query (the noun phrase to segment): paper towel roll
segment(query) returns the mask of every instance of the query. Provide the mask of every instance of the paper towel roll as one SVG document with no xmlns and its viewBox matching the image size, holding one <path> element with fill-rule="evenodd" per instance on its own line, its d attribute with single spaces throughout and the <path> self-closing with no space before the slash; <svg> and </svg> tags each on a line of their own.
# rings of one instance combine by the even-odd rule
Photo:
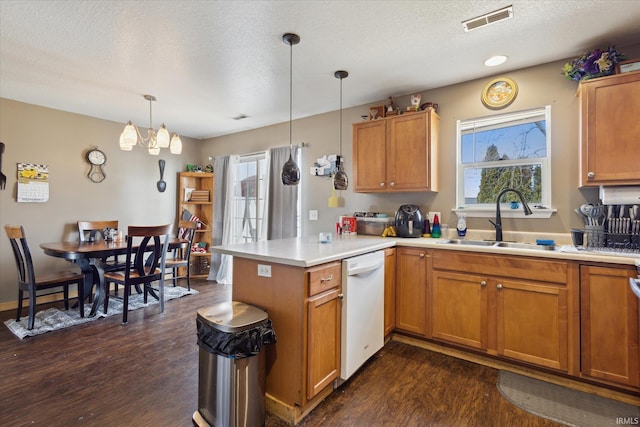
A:
<svg viewBox="0 0 640 427">
<path fill-rule="evenodd" d="M 600 186 L 600 199 L 604 205 L 627 204 L 640 204 L 640 186 L 631 186 L 609 187 Z"/>
</svg>

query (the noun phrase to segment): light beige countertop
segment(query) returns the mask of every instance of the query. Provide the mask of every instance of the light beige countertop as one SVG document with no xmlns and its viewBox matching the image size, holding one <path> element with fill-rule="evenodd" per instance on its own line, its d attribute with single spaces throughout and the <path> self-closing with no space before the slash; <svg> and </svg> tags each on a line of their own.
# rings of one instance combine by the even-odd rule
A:
<svg viewBox="0 0 640 427">
<path fill-rule="evenodd" d="M 374 236 L 334 236 L 331 243 L 320 243 L 318 236 L 245 243 L 212 247 L 210 251 L 266 262 L 303 267 L 308 267 L 339 260 L 390 247 L 419 247 L 485 253 L 527 256 L 534 257 L 608 263 L 612 264 L 633 265 L 640 260 L 640 253 L 612 253 L 578 250 L 570 244 L 570 236 L 566 234 L 552 234 L 504 232 L 504 241 L 527 243 L 531 244 L 531 248 L 518 248 L 464 245 L 446 243 L 447 239 L 419 238 L 385 238 Z M 495 233 L 484 231 L 470 231 L 465 238 L 471 240 L 492 240 Z M 555 250 L 543 250 L 535 244 L 536 239 L 550 239 L 556 242 Z M 456 238 L 455 234 L 449 234 L 449 238 Z"/>
<path fill-rule="evenodd" d="M 310 267 L 325 263 L 344 259 L 370 252 L 396 246 L 395 240 L 374 236 L 354 236 L 334 237 L 330 243 L 320 243 L 317 235 L 313 237 L 295 238 L 217 246 L 210 248 L 211 251 L 260 261 L 303 267 Z"/>
</svg>

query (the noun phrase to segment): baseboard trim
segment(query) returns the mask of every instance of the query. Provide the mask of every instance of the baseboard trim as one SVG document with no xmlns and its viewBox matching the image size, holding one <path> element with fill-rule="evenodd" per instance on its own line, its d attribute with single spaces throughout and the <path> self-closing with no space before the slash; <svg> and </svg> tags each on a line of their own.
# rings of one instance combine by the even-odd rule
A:
<svg viewBox="0 0 640 427">
<path fill-rule="evenodd" d="M 58 301 L 62 302 L 64 301 L 61 293 L 57 293 L 55 294 L 50 294 L 37 297 L 37 303 L 38 305 L 46 303 L 58 302 Z M 18 300 L 14 300 L 0 303 L 0 311 L 4 311 L 17 310 L 18 304 Z M 78 297 L 77 291 L 69 291 L 69 298 L 70 300 Z M 29 300 L 24 298 L 23 303 L 23 308 L 29 306 Z"/>
</svg>

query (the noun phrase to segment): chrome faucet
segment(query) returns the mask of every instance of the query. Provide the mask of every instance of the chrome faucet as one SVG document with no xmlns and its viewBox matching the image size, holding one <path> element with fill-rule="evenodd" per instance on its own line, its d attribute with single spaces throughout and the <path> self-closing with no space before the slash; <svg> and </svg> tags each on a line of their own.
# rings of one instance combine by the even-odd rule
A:
<svg viewBox="0 0 640 427">
<path fill-rule="evenodd" d="M 496 234 L 495 241 L 503 241 L 502 227 L 501 216 L 500 202 L 501 198 L 505 193 L 509 192 L 513 192 L 517 194 L 522 204 L 525 215 L 531 215 L 532 212 L 525 200 L 521 192 L 512 188 L 508 188 L 503 190 L 498 194 L 496 204 L 496 218 L 495 222 L 491 220 L 488 221 L 494 226 L 496 230 Z"/>
</svg>

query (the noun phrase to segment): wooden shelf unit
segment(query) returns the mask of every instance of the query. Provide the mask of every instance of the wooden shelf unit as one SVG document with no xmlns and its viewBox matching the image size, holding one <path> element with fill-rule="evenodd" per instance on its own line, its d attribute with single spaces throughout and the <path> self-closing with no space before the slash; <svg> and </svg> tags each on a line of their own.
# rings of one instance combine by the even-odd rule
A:
<svg viewBox="0 0 640 427">
<path fill-rule="evenodd" d="M 194 239 L 194 246 L 197 242 L 206 244 L 206 252 L 192 252 L 191 269 L 191 277 L 207 277 L 210 264 L 210 255 L 209 248 L 212 243 L 214 180 L 214 174 L 202 172 L 180 172 L 178 175 L 177 210 L 177 221 L 181 218 L 185 209 L 198 218 L 202 222 L 201 227 L 197 229 Z M 193 189 L 201 191 L 208 191 L 209 194 L 208 201 L 195 200 L 186 200 L 186 189 Z"/>
</svg>

